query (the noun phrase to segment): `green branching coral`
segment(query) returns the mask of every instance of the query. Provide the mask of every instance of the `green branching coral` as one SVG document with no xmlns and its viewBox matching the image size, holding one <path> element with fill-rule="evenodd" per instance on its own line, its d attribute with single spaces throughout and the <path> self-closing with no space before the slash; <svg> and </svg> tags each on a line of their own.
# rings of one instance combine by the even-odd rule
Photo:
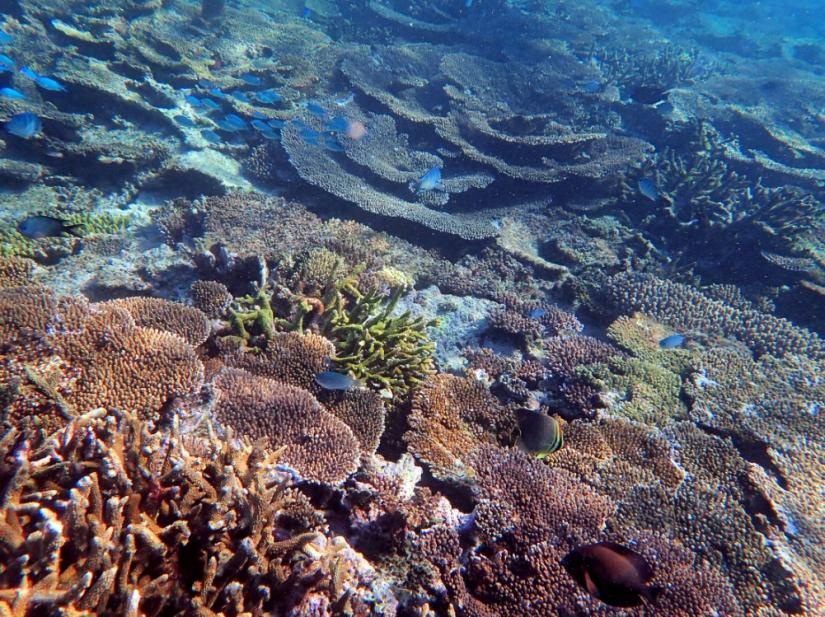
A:
<svg viewBox="0 0 825 617">
<path fill-rule="evenodd" d="M 435 345 L 427 336 L 426 330 L 437 323 L 409 314 L 396 314 L 396 305 L 408 286 L 396 285 L 387 296 L 379 287 L 366 286 L 358 281 L 365 270 L 363 265 L 352 268 L 347 276 L 342 274 L 342 262 L 332 252 L 324 250 L 324 254 L 314 255 L 321 260 L 310 260 L 330 267 L 303 267 L 311 265 L 299 259 L 297 268 L 289 270 L 288 285 L 257 285 L 254 293 L 237 299 L 235 308 L 230 309 L 228 323 L 230 332 L 227 336 L 239 339 L 245 347 L 254 350 L 258 344 L 270 340 L 277 331 L 312 332 L 322 335 L 334 344 L 336 352 L 332 360 L 337 369 L 348 373 L 372 387 L 383 390 L 393 395 L 406 393 L 435 371 L 434 355 Z M 319 276 L 322 271 L 328 273 L 328 281 Z M 300 277 L 300 273 L 308 274 L 307 281 Z"/>
<path fill-rule="evenodd" d="M 342 281 L 325 299 L 326 310 L 321 332 L 335 343 L 336 355 L 333 359 L 336 364 L 365 382 L 393 393 L 405 392 L 416 386 L 435 371 L 433 356 L 436 345 L 427 338 L 426 329 L 435 326 L 436 322 L 413 316 L 407 311 L 400 315 L 394 315 L 397 303 L 404 291 L 402 287 L 396 288 L 388 299 L 376 289 L 363 293 L 354 285 L 353 276 Z"/>
</svg>

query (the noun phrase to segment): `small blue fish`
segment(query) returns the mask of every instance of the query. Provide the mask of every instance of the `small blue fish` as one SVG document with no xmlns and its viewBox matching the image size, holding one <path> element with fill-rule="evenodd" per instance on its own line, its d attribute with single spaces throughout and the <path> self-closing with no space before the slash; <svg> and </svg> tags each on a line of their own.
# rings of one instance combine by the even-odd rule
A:
<svg viewBox="0 0 825 617">
<path fill-rule="evenodd" d="M 302 13 L 302 18 L 307 20 L 311 18 L 312 14 L 311 8 L 304 6 Z"/>
<path fill-rule="evenodd" d="M 236 90 L 230 93 L 234 98 L 242 102 L 247 104 L 251 104 L 251 99 L 243 92 Z"/>
<path fill-rule="evenodd" d="M 198 86 L 205 89 L 209 89 L 214 87 L 214 83 L 210 80 L 201 78 L 197 81 Z"/>
<path fill-rule="evenodd" d="M 0 45 L 4 45 L 10 43 L 13 39 L 13 37 L 4 31 L 0 29 Z"/>
<path fill-rule="evenodd" d="M 206 140 L 212 143 L 217 144 L 221 143 L 222 139 L 219 134 L 214 131 L 210 129 L 205 129 L 201 131 L 202 137 Z"/>
<path fill-rule="evenodd" d="M 42 123 L 39 117 L 30 112 L 23 112 L 14 115 L 6 122 L 5 127 L 6 131 L 16 136 L 26 139 L 31 138 L 42 130 Z"/>
<path fill-rule="evenodd" d="M 349 93 L 347 96 L 335 99 L 334 102 L 336 106 L 341 107 L 345 107 L 354 100 L 354 93 Z"/>
<path fill-rule="evenodd" d="M 244 130 L 248 128 L 248 125 L 246 121 L 238 115 L 230 113 L 224 116 L 224 120 L 234 126 L 239 130 Z"/>
<path fill-rule="evenodd" d="M 221 89 L 217 87 L 213 87 L 208 90 L 208 92 L 217 98 L 221 99 L 226 98 L 226 96 L 222 91 Z"/>
<path fill-rule="evenodd" d="M 540 319 L 545 316 L 546 312 L 546 309 L 542 308 L 536 308 L 532 310 L 531 310 L 529 314 L 529 317 L 533 319 Z"/>
<path fill-rule="evenodd" d="M 327 118 L 327 113 L 321 105 L 315 102 L 310 101 L 306 103 L 306 109 L 311 113 L 322 120 Z"/>
<path fill-rule="evenodd" d="M 174 116 L 175 121 L 181 125 L 190 128 L 196 127 L 196 123 L 190 118 L 181 114 L 177 114 L 179 115 Z"/>
<path fill-rule="evenodd" d="M 252 98 L 261 103 L 266 104 L 274 104 L 280 101 L 282 98 L 280 94 L 273 90 L 262 90 L 264 91 L 256 92 L 252 93 Z"/>
<path fill-rule="evenodd" d="M 287 123 L 283 120 L 275 118 L 268 120 L 268 125 L 274 129 L 281 129 L 285 127 Z"/>
<path fill-rule="evenodd" d="M 596 94 L 600 92 L 602 88 L 602 83 L 597 79 L 590 79 L 585 81 L 581 84 L 581 88 L 586 92 L 590 94 Z"/>
<path fill-rule="evenodd" d="M 658 201 L 660 196 L 655 180 L 650 177 L 646 176 L 638 180 L 638 188 L 641 195 L 654 202 Z"/>
<path fill-rule="evenodd" d="M 267 130 L 259 132 L 263 137 L 269 140 L 275 141 L 279 139 L 279 135 L 270 129 Z"/>
<path fill-rule="evenodd" d="M 217 110 L 221 109 L 221 105 L 215 101 L 209 98 L 204 97 L 201 100 L 202 105 L 207 108 L 213 110 Z"/>
<path fill-rule="evenodd" d="M 55 80 L 51 78 L 44 76 L 39 76 L 35 79 L 35 83 L 41 88 L 45 90 L 59 92 L 65 92 L 66 88 L 61 84 Z"/>
<path fill-rule="evenodd" d="M 5 66 L 13 68 L 15 64 L 14 60 L 8 56 L 4 54 L 0 53 L 0 64 L 4 65 Z"/>
<path fill-rule="evenodd" d="M 350 375 L 333 371 L 325 371 L 315 375 L 315 382 L 325 390 L 347 390 L 362 385 L 361 382 L 351 377 Z"/>
<path fill-rule="evenodd" d="M 23 235 L 31 239 L 39 239 L 47 237 L 58 237 L 65 233 L 78 237 L 82 237 L 80 230 L 83 226 L 82 224 L 70 224 L 64 219 L 43 215 L 34 215 L 26 218 L 17 225 L 17 230 Z"/>
<path fill-rule="evenodd" d="M 303 140 L 307 143 L 311 145 L 320 145 L 319 138 L 321 134 L 317 131 L 309 127 L 305 127 L 300 130 L 300 134 Z"/>
<path fill-rule="evenodd" d="M 442 181 L 441 168 L 434 166 L 419 178 L 417 185 L 417 191 L 427 191 L 441 189 L 442 187 Z"/>
<path fill-rule="evenodd" d="M 16 89 L 9 87 L 0 88 L 0 96 L 12 99 L 21 100 L 25 100 L 27 97 Z"/>
<path fill-rule="evenodd" d="M 338 142 L 337 138 L 332 135 L 326 135 L 324 142 L 324 146 L 327 150 L 337 152 L 341 152 L 345 151 L 344 147 Z"/>
<path fill-rule="evenodd" d="M 250 121 L 251 126 L 261 132 L 267 131 L 271 131 L 271 129 L 267 123 L 257 118 Z"/>
<path fill-rule="evenodd" d="M 682 346 L 685 340 L 684 336 L 680 334 L 673 334 L 664 338 L 659 341 L 659 346 L 664 349 L 676 348 Z"/>
<path fill-rule="evenodd" d="M 257 110 L 253 111 L 252 116 L 254 119 L 263 120 L 265 120 L 264 121 L 268 119 L 266 115 L 266 114 L 263 113 Z"/>
<path fill-rule="evenodd" d="M 37 80 L 40 76 L 28 66 L 20 68 L 20 73 L 32 80 Z"/>
<path fill-rule="evenodd" d="M 220 119 L 216 121 L 217 126 L 222 130 L 229 132 L 237 132 L 240 130 L 239 127 L 225 119 Z"/>
<path fill-rule="evenodd" d="M 326 129 L 331 131 L 338 132 L 345 132 L 349 127 L 350 122 L 345 118 L 340 116 L 336 116 L 329 121 L 326 125 Z"/>
<path fill-rule="evenodd" d="M 245 73 L 241 75 L 240 74 L 239 79 L 246 83 L 246 84 L 255 86 L 260 85 L 263 83 L 260 77 L 251 73 Z"/>
</svg>

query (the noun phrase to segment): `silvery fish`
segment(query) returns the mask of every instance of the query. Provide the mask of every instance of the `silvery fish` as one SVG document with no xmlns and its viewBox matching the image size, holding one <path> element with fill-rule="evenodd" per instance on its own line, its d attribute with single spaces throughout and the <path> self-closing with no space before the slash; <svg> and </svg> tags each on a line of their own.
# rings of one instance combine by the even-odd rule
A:
<svg viewBox="0 0 825 617">
<path fill-rule="evenodd" d="M 333 371 L 325 371 L 315 375 L 315 382 L 325 390 L 347 390 L 362 385 L 359 381 L 346 374 Z"/>
<path fill-rule="evenodd" d="M 433 167 L 419 178 L 417 185 L 417 191 L 427 191 L 440 189 L 443 188 L 441 170 L 439 167 Z"/>
<path fill-rule="evenodd" d="M 14 115 L 6 122 L 5 127 L 6 131 L 13 135 L 26 139 L 31 138 L 42 130 L 42 123 L 38 116 L 30 112 L 23 112 Z"/>
<path fill-rule="evenodd" d="M 64 219 L 42 215 L 33 215 L 25 219 L 18 224 L 17 229 L 21 234 L 31 239 L 38 239 L 48 237 L 58 237 L 65 233 L 78 237 L 82 237 L 80 230 L 83 224 L 70 224 Z"/>
</svg>

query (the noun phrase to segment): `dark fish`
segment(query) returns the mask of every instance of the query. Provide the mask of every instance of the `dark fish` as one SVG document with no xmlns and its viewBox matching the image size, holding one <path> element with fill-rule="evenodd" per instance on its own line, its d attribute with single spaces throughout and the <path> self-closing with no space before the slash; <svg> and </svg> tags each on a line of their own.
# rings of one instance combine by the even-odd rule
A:
<svg viewBox="0 0 825 617">
<path fill-rule="evenodd" d="M 645 176 L 638 180 L 638 189 L 641 194 L 648 199 L 654 202 L 658 201 L 660 197 L 659 191 L 655 181 L 653 178 Z"/>
<path fill-rule="evenodd" d="M 630 93 L 630 98 L 636 102 L 647 105 L 653 105 L 667 98 L 667 91 L 659 86 L 651 85 L 641 85 L 634 88 Z"/>
<path fill-rule="evenodd" d="M 594 597 L 609 605 L 619 607 L 632 607 L 654 602 L 663 588 L 649 586 L 648 581 L 652 578 L 653 572 L 652 568 L 642 556 L 630 549 L 612 542 L 601 542 L 578 547 L 566 555 L 561 563 L 578 584 Z"/>
<path fill-rule="evenodd" d="M 659 346 L 665 349 L 674 348 L 682 346 L 685 340 L 684 336 L 680 334 L 673 334 L 661 339 L 659 342 Z"/>
<path fill-rule="evenodd" d="M 333 371 L 327 371 L 316 374 L 314 381 L 325 390 L 347 390 L 360 385 L 359 381 L 346 374 Z"/>
<path fill-rule="evenodd" d="M 540 461 L 563 446 L 563 432 L 560 424 L 556 419 L 543 413 L 529 410 L 521 410 L 518 414 L 518 422 L 520 435 L 519 440 L 519 446 Z"/>
<path fill-rule="evenodd" d="M 38 239 L 48 237 L 57 237 L 65 233 L 78 237 L 82 237 L 79 230 L 82 228 L 83 224 L 70 224 L 64 219 L 42 215 L 35 215 L 26 218 L 18 224 L 17 229 L 21 234 L 31 239 Z"/>
<path fill-rule="evenodd" d="M 16 136 L 26 139 L 31 138 L 42 130 L 42 123 L 38 116 L 30 112 L 23 112 L 14 115 L 6 122 L 5 127 L 6 131 Z"/>
</svg>

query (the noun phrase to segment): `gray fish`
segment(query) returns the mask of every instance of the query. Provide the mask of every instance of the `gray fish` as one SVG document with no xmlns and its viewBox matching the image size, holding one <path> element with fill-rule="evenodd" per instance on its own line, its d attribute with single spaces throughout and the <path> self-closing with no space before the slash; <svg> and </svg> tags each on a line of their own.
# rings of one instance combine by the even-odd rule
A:
<svg viewBox="0 0 825 617">
<path fill-rule="evenodd" d="M 333 371 L 325 371 L 315 375 L 315 382 L 325 390 L 348 390 L 361 385 L 359 381 L 346 374 Z"/>
<path fill-rule="evenodd" d="M 17 229 L 21 234 L 31 239 L 38 239 L 48 237 L 58 237 L 65 233 L 78 237 L 82 237 L 80 230 L 84 226 L 81 224 L 70 224 L 64 219 L 43 215 L 34 215 L 26 218 L 18 224 Z"/>
</svg>

